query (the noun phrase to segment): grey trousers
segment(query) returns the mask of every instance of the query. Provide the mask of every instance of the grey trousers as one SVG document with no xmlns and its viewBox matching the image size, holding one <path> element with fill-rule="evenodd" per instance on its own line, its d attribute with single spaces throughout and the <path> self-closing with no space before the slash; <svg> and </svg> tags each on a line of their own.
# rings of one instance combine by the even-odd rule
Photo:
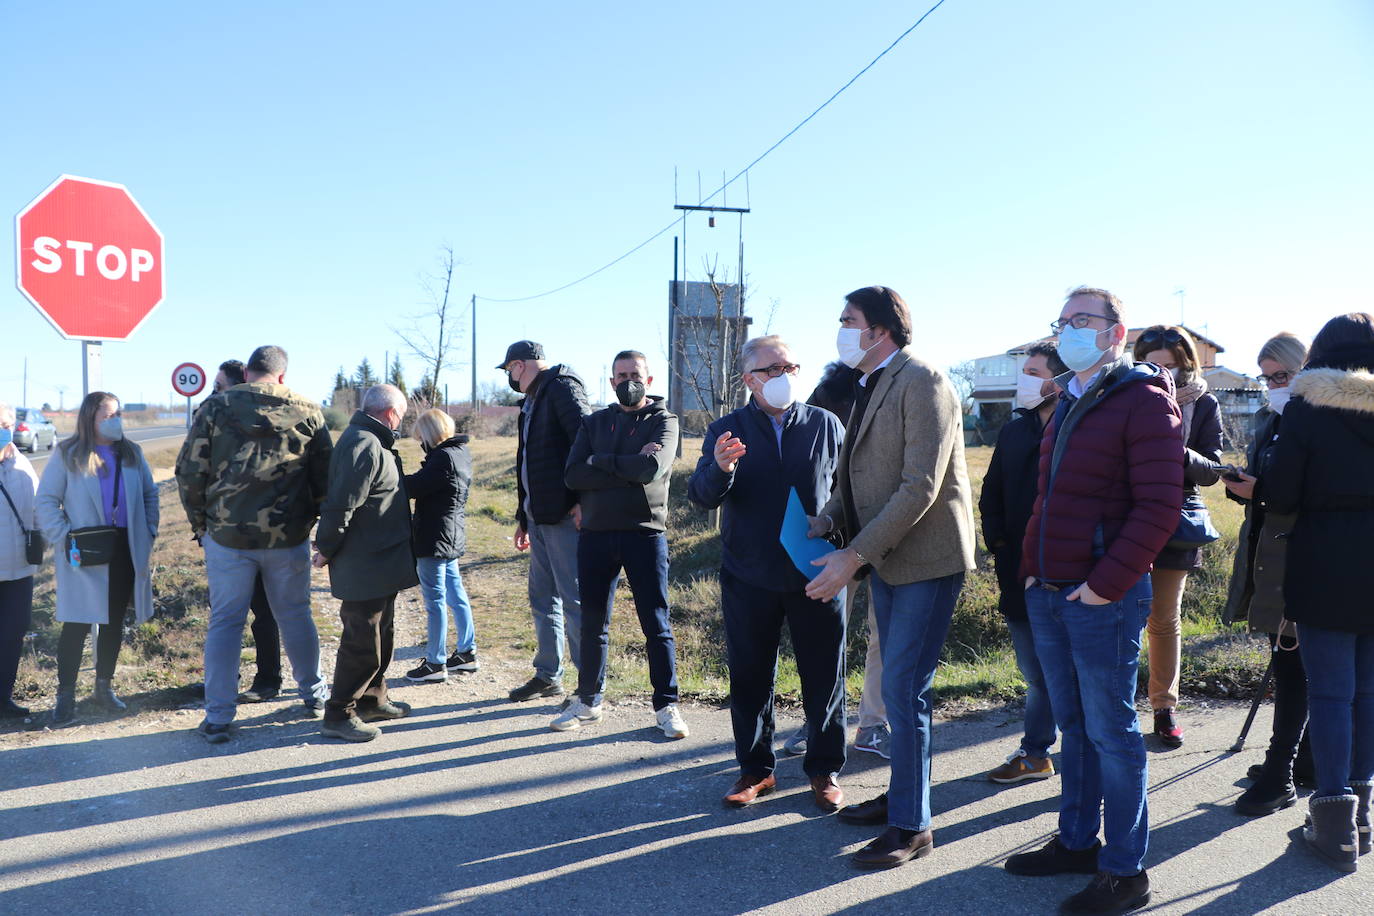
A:
<svg viewBox="0 0 1374 916">
<path fill-rule="evenodd" d="M 532 664 L 537 676 L 553 683 L 561 683 L 565 640 L 573 662 L 580 660 L 581 618 L 577 558 L 578 532 L 569 516 L 556 525 L 533 525 L 528 531 L 530 542 L 530 561 L 528 591 L 536 639 L 536 651 Z"/>
</svg>

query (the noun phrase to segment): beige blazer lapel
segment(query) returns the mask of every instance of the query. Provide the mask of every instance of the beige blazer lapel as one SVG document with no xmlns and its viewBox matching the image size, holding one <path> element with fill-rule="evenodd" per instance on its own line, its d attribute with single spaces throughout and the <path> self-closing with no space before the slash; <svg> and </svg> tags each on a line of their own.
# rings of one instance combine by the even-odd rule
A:
<svg viewBox="0 0 1374 916">
<path fill-rule="evenodd" d="M 871 425 L 878 408 L 893 386 L 895 376 L 900 368 L 911 358 L 907 350 L 903 349 L 898 351 L 884 369 L 871 396 L 859 429 L 855 434 L 854 445 L 856 447 Z"/>
</svg>

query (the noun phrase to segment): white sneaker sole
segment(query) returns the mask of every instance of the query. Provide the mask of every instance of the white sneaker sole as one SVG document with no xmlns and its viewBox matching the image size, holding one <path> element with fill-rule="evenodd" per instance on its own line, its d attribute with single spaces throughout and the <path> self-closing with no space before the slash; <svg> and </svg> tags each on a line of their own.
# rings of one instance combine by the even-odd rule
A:
<svg viewBox="0 0 1374 916">
<path fill-rule="evenodd" d="M 406 680 L 412 683 L 439 683 L 446 682 L 448 678 L 447 674 L 443 671 L 421 677 L 414 677 L 407 675 Z"/>
<path fill-rule="evenodd" d="M 891 759 L 889 754 L 874 746 L 855 744 L 854 747 L 855 750 L 874 754 L 886 759 Z"/>
<path fill-rule="evenodd" d="M 682 730 L 671 729 L 660 725 L 660 729 L 667 738 L 676 740 L 685 738 L 689 736 L 690 732 L 685 726 Z"/>
</svg>

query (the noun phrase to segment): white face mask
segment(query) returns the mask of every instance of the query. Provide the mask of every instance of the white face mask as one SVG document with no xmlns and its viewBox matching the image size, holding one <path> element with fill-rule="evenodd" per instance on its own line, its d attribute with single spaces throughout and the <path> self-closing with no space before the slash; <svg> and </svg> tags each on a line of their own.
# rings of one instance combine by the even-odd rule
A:
<svg viewBox="0 0 1374 916">
<path fill-rule="evenodd" d="M 785 373 L 777 377 L 768 379 L 762 387 L 760 393 L 764 401 L 776 409 L 784 409 L 791 405 L 795 400 L 793 388 L 793 376 Z"/>
<path fill-rule="evenodd" d="M 862 361 L 867 352 L 877 346 L 876 341 L 870 348 L 864 348 L 861 343 L 861 334 L 868 329 L 846 328 L 840 328 L 837 335 L 837 349 L 839 358 L 843 363 L 851 368 L 857 368 Z"/>
<path fill-rule="evenodd" d="M 1018 376 L 1016 398 L 1017 405 L 1023 409 L 1032 410 L 1038 407 L 1046 400 L 1047 396 L 1041 394 L 1042 385 L 1047 380 L 1022 373 Z"/>
<path fill-rule="evenodd" d="M 1291 394 L 1289 387 L 1280 387 L 1282 388 L 1266 389 L 1266 395 L 1269 407 L 1277 413 L 1281 415 L 1290 399 Z"/>
</svg>

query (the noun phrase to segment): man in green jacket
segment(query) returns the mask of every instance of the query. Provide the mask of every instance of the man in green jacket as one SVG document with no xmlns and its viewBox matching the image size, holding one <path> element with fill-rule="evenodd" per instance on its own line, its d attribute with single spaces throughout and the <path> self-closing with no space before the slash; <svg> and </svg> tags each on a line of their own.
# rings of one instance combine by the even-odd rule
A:
<svg viewBox="0 0 1374 916">
<path fill-rule="evenodd" d="M 225 743 L 235 714 L 242 635 L 257 577 L 261 576 L 304 704 L 314 715 L 323 712 L 324 685 L 320 669 L 318 636 L 310 611 L 309 535 L 326 490 L 332 443 L 320 407 L 284 386 L 288 355 L 279 346 L 261 346 L 254 351 L 245 368 L 246 382 L 207 400 L 198 413 L 175 467 L 180 496 L 193 533 L 204 547 L 211 613 L 204 649 L 206 718 L 199 728 L 209 743 Z"/>
<path fill-rule="evenodd" d="M 337 442 L 330 464 L 328 493 L 321 510 L 313 565 L 329 567 L 332 594 L 340 600 L 341 634 L 331 695 L 326 704 L 322 734 L 351 741 L 370 741 L 381 732 L 369 722 L 405 717 L 410 707 L 388 701 L 385 673 L 392 659 L 394 603 L 398 592 L 419 583 L 411 541 L 411 513 L 403 486 L 401 461 L 393 446 L 408 404 L 405 395 L 393 385 L 379 385 L 365 391 L 362 404 Z"/>
</svg>

